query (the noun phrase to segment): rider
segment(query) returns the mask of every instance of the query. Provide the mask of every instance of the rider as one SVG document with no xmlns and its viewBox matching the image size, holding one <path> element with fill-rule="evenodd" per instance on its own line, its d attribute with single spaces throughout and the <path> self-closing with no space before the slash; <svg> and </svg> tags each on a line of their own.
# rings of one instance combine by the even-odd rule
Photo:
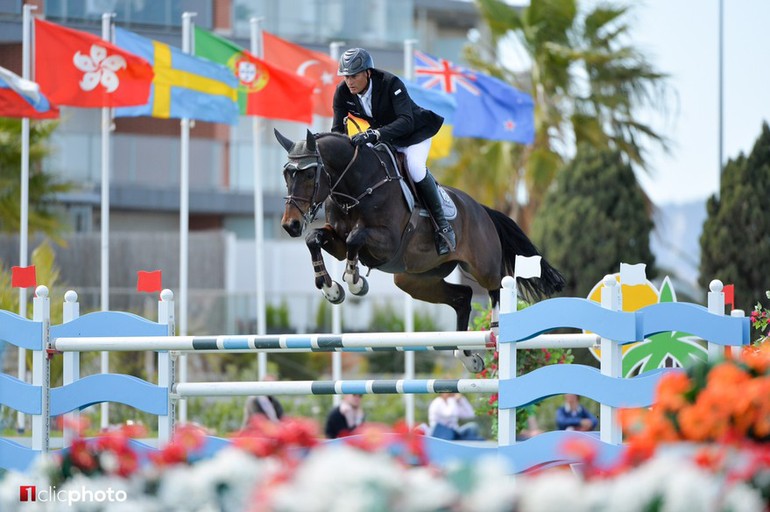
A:
<svg viewBox="0 0 770 512">
<path fill-rule="evenodd" d="M 416 186 L 417 190 L 437 225 L 435 240 L 438 254 L 443 255 L 455 250 L 456 243 L 453 229 L 444 214 L 437 185 L 426 164 L 432 138 L 438 131 L 443 123 L 442 117 L 415 104 L 411 99 L 403 82 L 396 76 L 388 72 L 374 68 L 373 59 L 365 49 L 353 48 L 346 51 L 339 60 L 338 76 L 344 76 L 344 81 L 337 86 L 333 102 L 334 117 L 331 131 L 345 134 L 345 119 L 349 113 L 369 122 L 371 128 L 352 137 L 352 142 L 357 146 L 376 142 L 380 140 L 391 143 L 395 148 L 405 154 L 408 171 Z"/>
</svg>

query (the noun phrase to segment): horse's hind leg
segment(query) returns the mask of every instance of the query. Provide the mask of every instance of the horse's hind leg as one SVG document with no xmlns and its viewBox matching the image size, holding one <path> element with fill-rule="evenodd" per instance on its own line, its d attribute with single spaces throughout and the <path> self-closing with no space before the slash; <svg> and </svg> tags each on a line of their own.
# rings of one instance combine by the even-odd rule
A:
<svg viewBox="0 0 770 512">
<path fill-rule="evenodd" d="M 467 331 L 471 310 L 472 290 L 469 286 L 449 283 L 444 280 L 442 275 L 428 273 L 416 274 L 401 273 L 394 276 L 394 282 L 401 289 L 416 299 L 435 304 L 445 304 L 450 306 L 454 309 L 457 316 L 456 331 Z"/>
<path fill-rule="evenodd" d="M 471 310 L 472 290 L 469 286 L 448 283 L 443 279 L 444 275 L 432 274 L 408 274 L 404 273 L 394 275 L 394 282 L 401 289 L 416 299 L 432 303 L 449 305 L 455 310 L 457 317 L 457 331 L 467 331 Z M 485 367 L 483 359 L 479 354 L 468 351 L 455 350 L 455 354 L 462 362 L 468 371 L 475 373 L 481 372 Z"/>
<path fill-rule="evenodd" d="M 323 249 L 341 260 L 344 253 L 344 242 L 338 237 L 336 233 L 331 227 L 327 225 L 322 228 L 312 230 L 306 236 L 306 244 L 310 252 L 314 271 L 315 286 L 323 293 L 326 299 L 333 304 L 341 304 L 345 299 L 345 293 L 343 288 L 336 282 L 332 280 L 325 266 L 321 249 Z"/>
</svg>

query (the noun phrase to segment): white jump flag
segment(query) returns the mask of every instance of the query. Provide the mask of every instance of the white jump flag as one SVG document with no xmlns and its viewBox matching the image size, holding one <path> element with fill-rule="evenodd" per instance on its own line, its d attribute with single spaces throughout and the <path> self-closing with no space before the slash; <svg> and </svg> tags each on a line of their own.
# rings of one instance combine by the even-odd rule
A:
<svg viewBox="0 0 770 512">
<path fill-rule="evenodd" d="M 621 285 L 628 285 L 630 286 L 646 284 L 647 280 L 646 275 L 646 264 L 642 263 L 636 264 L 628 264 L 620 262 L 620 281 Z"/>
<path fill-rule="evenodd" d="M 536 256 L 526 256 L 516 255 L 514 272 L 516 277 L 521 278 L 526 278 L 541 277 L 541 261 L 542 257 L 538 255 Z"/>
</svg>

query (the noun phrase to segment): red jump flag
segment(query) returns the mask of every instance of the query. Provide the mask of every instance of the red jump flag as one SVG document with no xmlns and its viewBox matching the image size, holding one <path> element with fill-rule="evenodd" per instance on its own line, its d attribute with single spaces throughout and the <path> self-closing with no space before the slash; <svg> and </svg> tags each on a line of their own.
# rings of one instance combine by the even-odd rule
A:
<svg viewBox="0 0 770 512">
<path fill-rule="evenodd" d="M 162 270 L 155 270 L 153 271 L 137 271 L 137 292 L 158 292 L 162 290 Z"/>
<path fill-rule="evenodd" d="M 735 309 L 734 290 L 734 284 L 724 285 L 723 290 L 725 301 L 725 305 L 730 305 L 731 309 Z"/>
<path fill-rule="evenodd" d="M 336 87 L 340 80 L 337 76 L 337 62 L 329 56 L 322 53 L 310 50 L 280 38 L 264 30 L 263 34 L 264 54 L 264 60 L 270 63 L 291 71 L 296 74 L 309 78 L 315 82 L 314 99 L 314 113 L 320 116 L 333 117 L 332 104 Z"/>
<path fill-rule="evenodd" d="M 12 268 L 12 287 L 17 288 L 25 288 L 34 287 L 37 285 L 36 280 L 36 276 L 35 265 L 26 267 L 14 266 Z"/>
<path fill-rule="evenodd" d="M 154 73 L 151 65 L 145 60 L 89 33 L 71 29 L 35 18 L 35 78 L 42 91 L 53 104 L 59 105 L 94 108 L 145 105 L 148 101 Z"/>
</svg>

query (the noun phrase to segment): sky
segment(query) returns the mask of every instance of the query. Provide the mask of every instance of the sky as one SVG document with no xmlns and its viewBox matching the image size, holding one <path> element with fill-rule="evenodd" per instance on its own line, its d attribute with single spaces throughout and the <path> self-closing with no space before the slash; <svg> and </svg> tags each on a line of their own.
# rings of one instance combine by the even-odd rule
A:
<svg viewBox="0 0 770 512">
<path fill-rule="evenodd" d="M 639 182 L 656 205 L 701 201 L 718 191 L 719 181 L 719 0 L 626 0 L 623 4 L 633 6 L 630 14 L 632 41 L 658 70 L 670 75 L 667 82 L 670 92 L 666 117 L 651 112 L 640 112 L 640 118 L 668 137 L 671 147 L 670 154 L 650 146 L 650 174 L 638 173 Z M 740 152 L 748 153 L 759 135 L 763 121 L 770 120 L 770 69 L 764 57 L 770 52 L 770 0 L 724 0 L 723 66 L 723 161 L 737 157 Z M 512 1 L 517 4 L 530 2 Z"/>
<path fill-rule="evenodd" d="M 660 151 L 651 152 L 652 176 L 639 175 L 639 181 L 656 204 L 688 202 L 703 199 L 717 192 L 719 184 L 719 0 L 641 0 L 633 10 L 637 23 L 634 33 L 634 40 L 660 71 L 670 74 L 669 84 L 675 95 L 668 121 L 660 120 L 656 125 L 672 140 L 672 152 L 667 155 Z M 763 121 L 770 120 L 770 68 L 763 58 L 770 47 L 770 0 L 723 0 L 723 161 L 737 157 L 741 152 L 748 153 L 759 135 Z"/>
</svg>

